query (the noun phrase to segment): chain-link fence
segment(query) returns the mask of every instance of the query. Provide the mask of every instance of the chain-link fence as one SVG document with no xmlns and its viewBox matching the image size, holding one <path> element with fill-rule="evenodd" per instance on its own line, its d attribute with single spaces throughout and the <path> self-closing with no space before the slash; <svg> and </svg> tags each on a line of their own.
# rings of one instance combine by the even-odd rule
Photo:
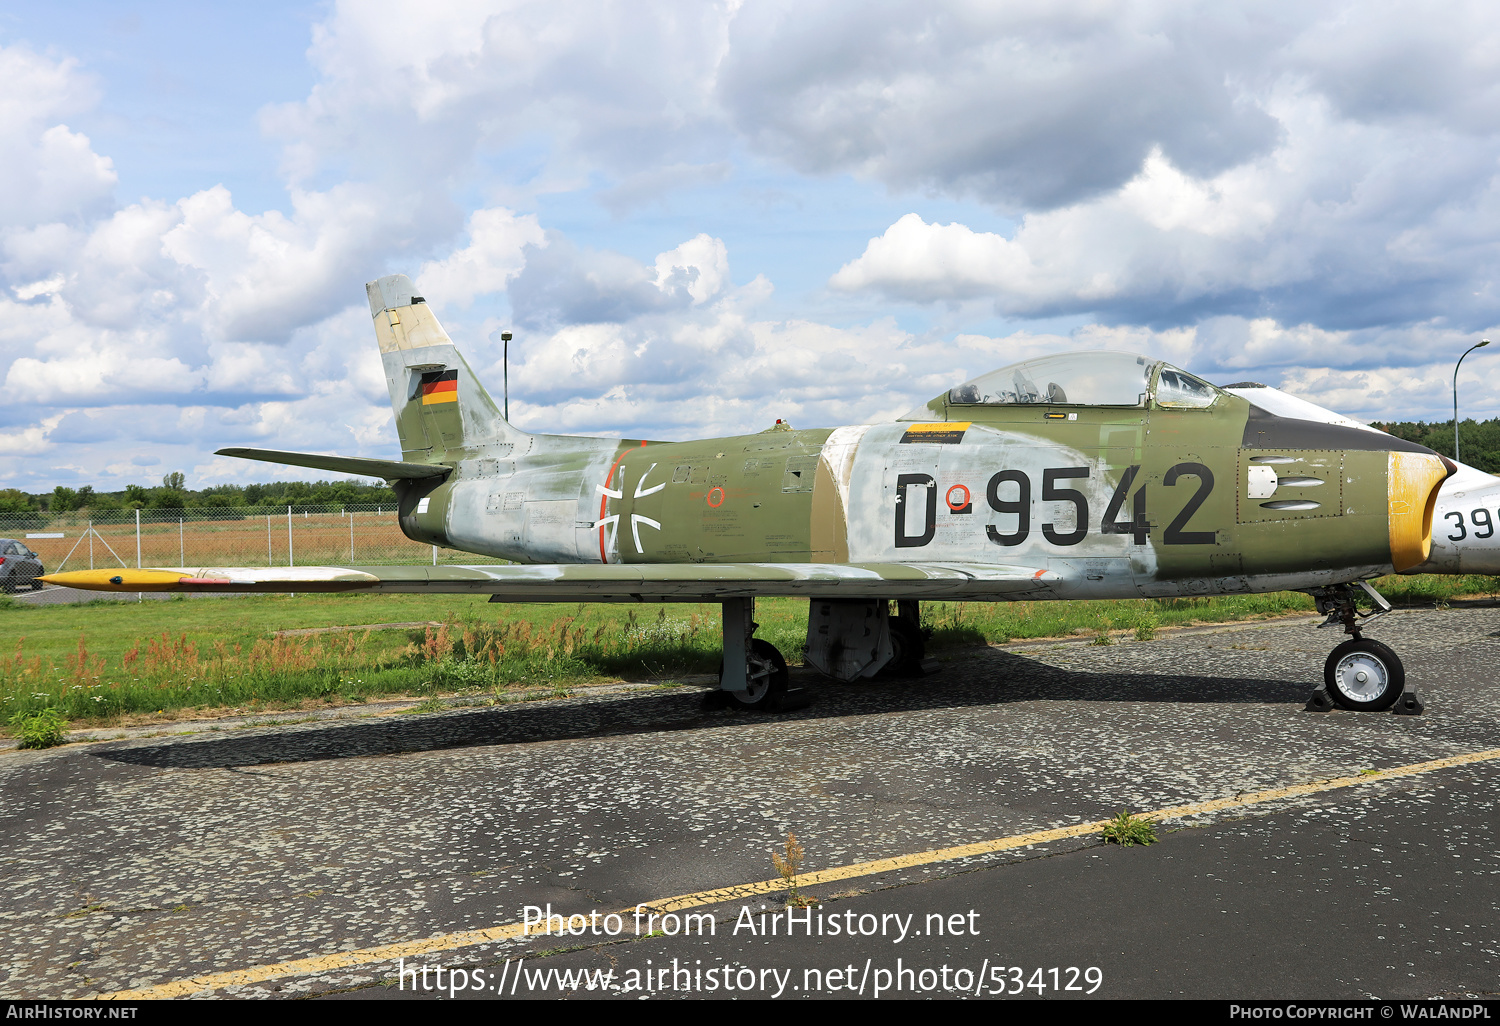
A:
<svg viewBox="0 0 1500 1026">
<path fill-rule="evenodd" d="M 46 572 L 113 567 L 190 567 L 501 563 L 505 561 L 411 541 L 402 534 L 393 505 L 353 505 L 345 506 L 311 506 L 84 511 L 63 513 L 0 514 L 0 537 L 19 540 L 39 554 Z"/>
</svg>

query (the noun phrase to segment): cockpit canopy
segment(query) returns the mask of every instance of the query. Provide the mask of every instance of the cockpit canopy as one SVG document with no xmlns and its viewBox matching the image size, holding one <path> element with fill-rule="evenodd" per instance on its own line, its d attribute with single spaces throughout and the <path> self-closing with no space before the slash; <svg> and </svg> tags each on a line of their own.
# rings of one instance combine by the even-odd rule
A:
<svg viewBox="0 0 1500 1026">
<path fill-rule="evenodd" d="M 1086 406 L 1145 407 L 1154 386 L 1157 405 L 1172 408 L 1202 408 L 1212 405 L 1219 393 L 1215 387 L 1171 365 L 1132 354 L 1113 351 L 1064 353 L 1023 362 L 985 374 L 948 391 L 946 401 L 949 406 L 1065 405 Z"/>
</svg>

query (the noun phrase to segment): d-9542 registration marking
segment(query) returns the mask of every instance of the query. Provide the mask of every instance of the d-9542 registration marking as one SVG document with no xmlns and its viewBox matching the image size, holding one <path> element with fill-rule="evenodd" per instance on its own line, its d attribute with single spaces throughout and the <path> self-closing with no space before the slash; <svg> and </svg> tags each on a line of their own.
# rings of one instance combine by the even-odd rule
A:
<svg viewBox="0 0 1500 1026">
<path fill-rule="evenodd" d="M 1015 518 L 1012 525 L 986 524 L 985 533 L 990 542 L 1005 547 L 1019 546 L 1031 537 L 1034 482 L 1024 470 L 1004 469 L 991 475 L 984 490 L 986 502 L 995 515 Z M 1046 503 L 1066 503 L 1073 508 L 1072 526 L 1047 520 L 1040 525 L 1043 538 L 1052 545 L 1066 547 L 1079 544 L 1091 533 L 1089 496 L 1074 484 L 1086 483 L 1091 477 L 1091 467 L 1044 468 L 1040 477 L 1040 499 Z M 893 540 L 897 548 L 924 547 L 936 536 L 938 510 L 936 481 L 930 474 L 906 473 L 897 477 Z M 1182 462 L 1171 467 L 1162 477 L 1161 485 L 1176 490 L 1179 482 L 1196 484 L 1160 537 L 1164 545 L 1216 545 L 1216 531 L 1187 531 L 1188 524 L 1210 496 L 1216 483 L 1211 469 L 1200 462 Z M 1146 484 L 1134 487 L 1141 468 L 1137 464 L 1124 470 L 1094 533 L 1128 535 L 1134 545 L 1146 545 L 1153 530 L 1146 517 Z M 925 500 L 917 510 L 908 502 L 910 490 L 916 487 L 925 488 Z M 949 513 L 968 513 L 968 505 L 956 509 L 949 501 Z M 917 516 L 922 516 L 920 533 L 911 532 Z"/>
</svg>

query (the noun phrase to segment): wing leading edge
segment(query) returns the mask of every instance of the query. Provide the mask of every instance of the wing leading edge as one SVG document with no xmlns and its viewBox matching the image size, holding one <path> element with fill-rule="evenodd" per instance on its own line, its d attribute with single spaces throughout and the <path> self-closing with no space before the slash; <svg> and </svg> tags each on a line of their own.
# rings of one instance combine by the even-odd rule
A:
<svg viewBox="0 0 1500 1026">
<path fill-rule="evenodd" d="M 570 565 L 164 568 L 74 571 L 42 576 L 45 583 L 89 590 L 123 592 L 246 593 L 371 591 L 376 592 L 488 594 L 498 601 L 707 601 L 757 597 L 936 598 L 951 595 L 1001 599 L 1044 594 L 1065 578 L 1054 571 L 1034 567 L 955 563 L 784 564 L 745 563 L 741 564 L 612 564 Z"/>
</svg>

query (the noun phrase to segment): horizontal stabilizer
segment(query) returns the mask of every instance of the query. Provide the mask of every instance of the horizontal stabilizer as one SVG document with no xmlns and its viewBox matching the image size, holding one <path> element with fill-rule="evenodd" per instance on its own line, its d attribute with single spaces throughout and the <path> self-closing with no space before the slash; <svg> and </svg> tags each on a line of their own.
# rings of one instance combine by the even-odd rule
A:
<svg viewBox="0 0 1500 1026">
<path fill-rule="evenodd" d="M 448 466 L 331 455 L 248 448 L 225 448 L 216 451 L 215 455 L 221 455 L 390 480 L 444 477 L 453 469 Z"/>
<path fill-rule="evenodd" d="M 168 591 L 205 593 L 355 591 L 487 594 L 504 601 L 719 601 L 729 598 L 784 596 L 858 598 L 1008 598 L 1021 595 L 1037 597 L 1065 579 L 1053 571 L 1033 567 L 959 563 L 879 564 L 744 563 L 740 564 L 636 564 L 197 568 L 159 568 L 75 571 L 49 574 L 40 579 L 49 584 L 99 591 Z"/>
</svg>

